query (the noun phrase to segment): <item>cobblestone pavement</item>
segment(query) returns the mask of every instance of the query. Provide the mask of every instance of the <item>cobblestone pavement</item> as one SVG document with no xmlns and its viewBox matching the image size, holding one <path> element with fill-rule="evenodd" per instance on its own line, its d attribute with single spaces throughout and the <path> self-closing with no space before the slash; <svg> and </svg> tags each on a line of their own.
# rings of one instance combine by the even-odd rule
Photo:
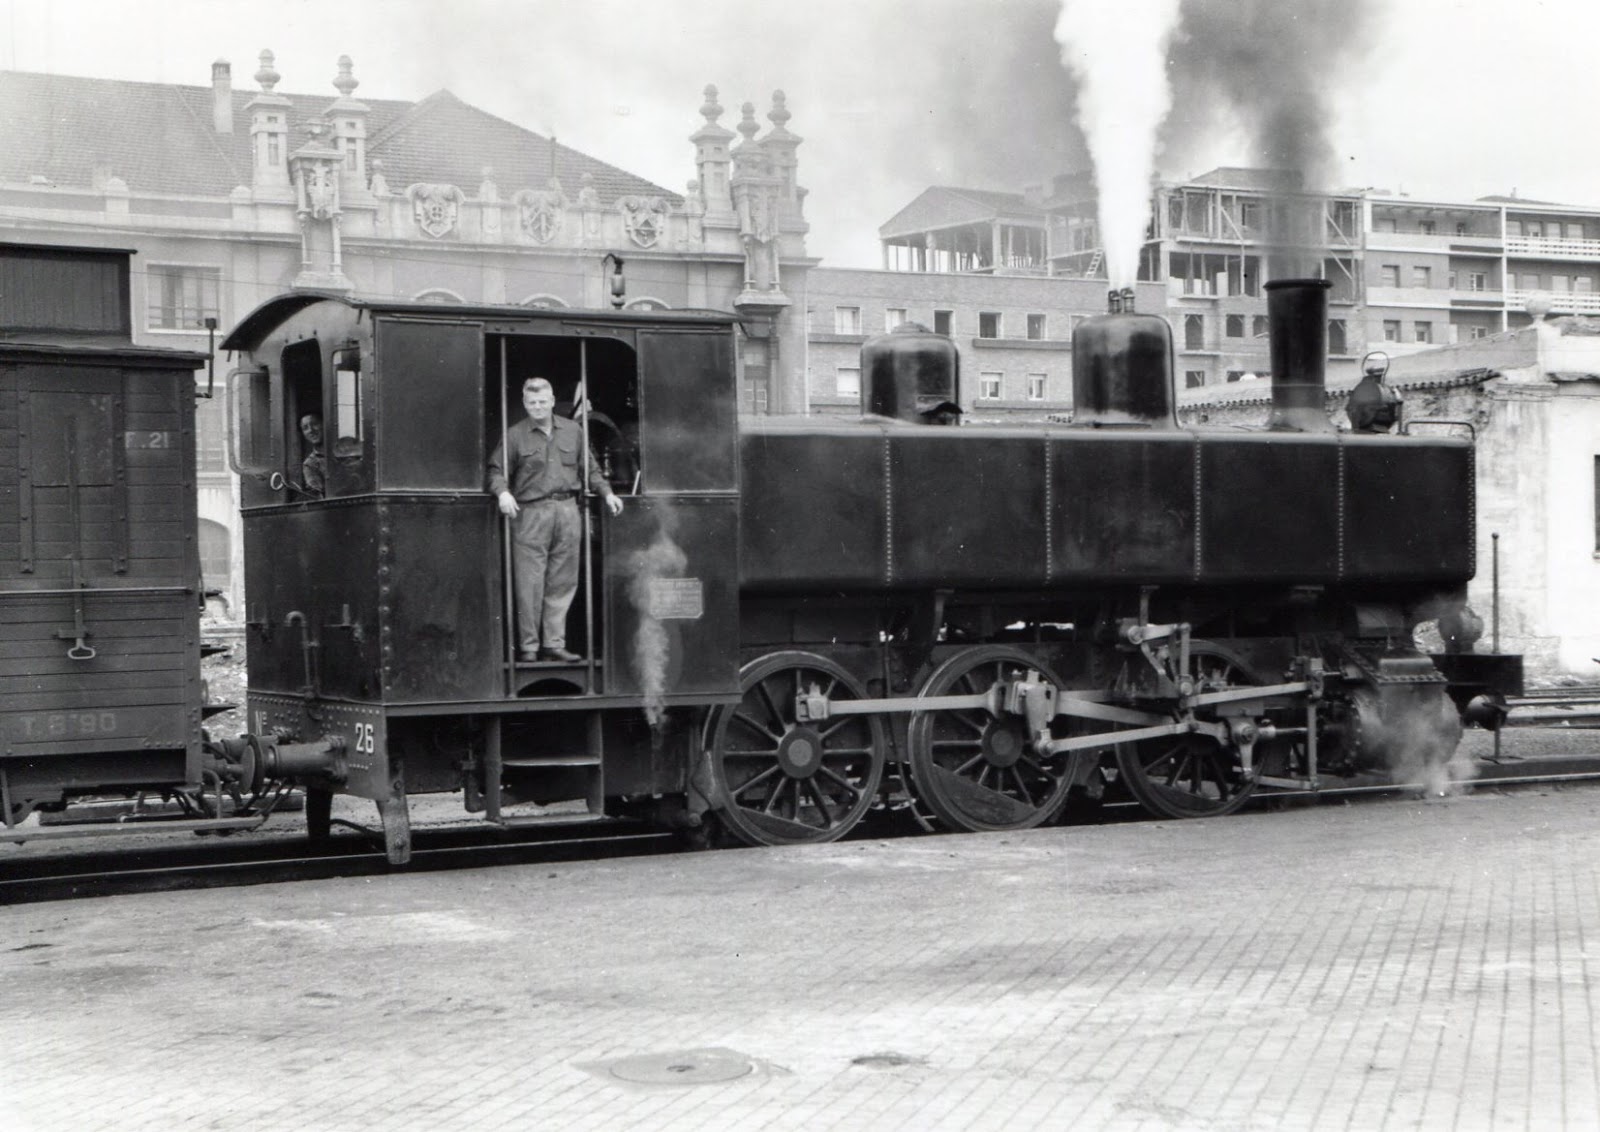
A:
<svg viewBox="0 0 1600 1132">
<path fill-rule="evenodd" d="M 1469 1129 L 1595 1127 L 1599 1120 L 1600 786 L 1413 801 L 1391 799 L 1183 823 L 1153 822 L 582 863 L 134 896 L 10 908 L 0 914 L 0 1126 L 10 1130 L 696 1129 Z"/>
</svg>

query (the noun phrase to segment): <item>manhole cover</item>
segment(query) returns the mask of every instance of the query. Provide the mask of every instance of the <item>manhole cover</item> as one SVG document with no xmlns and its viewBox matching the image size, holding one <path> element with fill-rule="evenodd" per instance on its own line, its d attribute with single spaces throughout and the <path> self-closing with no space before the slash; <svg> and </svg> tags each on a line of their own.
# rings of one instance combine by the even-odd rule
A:
<svg viewBox="0 0 1600 1132">
<path fill-rule="evenodd" d="M 671 1053 L 644 1055 L 618 1060 L 609 1067 L 610 1074 L 624 1081 L 640 1084 L 674 1084 L 693 1085 L 731 1081 L 748 1075 L 755 1069 L 750 1059 L 731 1050 L 712 1048 Z"/>
</svg>

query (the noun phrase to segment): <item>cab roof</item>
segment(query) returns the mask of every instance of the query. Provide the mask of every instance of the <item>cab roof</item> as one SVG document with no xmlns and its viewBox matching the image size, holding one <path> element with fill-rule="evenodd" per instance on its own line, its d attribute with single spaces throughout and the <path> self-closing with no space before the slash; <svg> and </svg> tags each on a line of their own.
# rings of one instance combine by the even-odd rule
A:
<svg viewBox="0 0 1600 1132">
<path fill-rule="evenodd" d="M 738 317 L 730 312 L 703 310 L 612 310 L 588 308 L 537 308 L 508 304 L 431 303 L 394 299 L 364 299 L 318 291 L 294 291 L 271 298 L 243 318 L 220 344 L 222 349 L 235 352 L 252 350 L 264 341 L 270 333 L 300 311 L 321 302 L 334 302 L 371 315 L 412 315 L 434 319 L 513 321 L 536 322 L 575 318 L 617 326 L 730 326 Z"/>
</svg>

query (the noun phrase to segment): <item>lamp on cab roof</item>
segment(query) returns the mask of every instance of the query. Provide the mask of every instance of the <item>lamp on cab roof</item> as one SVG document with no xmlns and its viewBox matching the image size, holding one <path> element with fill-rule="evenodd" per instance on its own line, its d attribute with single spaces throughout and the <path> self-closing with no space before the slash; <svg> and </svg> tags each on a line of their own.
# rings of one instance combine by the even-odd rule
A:
<svg viewBox="0 0 1600 1132">
<path fill-rule="evenodd" d="M 626 282 L 623 274 L 624 262 L 622 258 L 613 253 L 607 253 L 602 260 L 602 267 L 609 262 L 612 266 L 612 272 L 609 283 L 612 306 L 617 309 L 621 309 L 623 305 L 626 291 Z"/>
</svg>

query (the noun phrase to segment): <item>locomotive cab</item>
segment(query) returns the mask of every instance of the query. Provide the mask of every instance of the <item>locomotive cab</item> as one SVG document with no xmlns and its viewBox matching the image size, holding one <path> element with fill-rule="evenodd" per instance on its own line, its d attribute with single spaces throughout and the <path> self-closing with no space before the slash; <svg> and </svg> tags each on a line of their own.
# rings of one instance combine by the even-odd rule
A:
<svg viewBox="0 0 1600 1132">
<path fill-rule="evenodd" d="M 246 318 L 222 345 L 244 356 L 229 380 L 231 459 L 242 480 L 252 732 L 308 740 L 332 735 L 326 773 L 336 789 L 391 803 L 409 790 L 467 787 L 468 808 L 498 813 L 501 758 L 551 770 L 526 796 L 587 799 L 596 814 L 611 791 L 654 793 L 682 786 L 681 774 L 640 748 L 607 745 L 607 729 L 731 695 L 737 687 L 738 440 L 732 318 L 706 314 L 573 311 L 364 302 L 299 292 L 274 299 Z M 487 489 L 488 459 L 523 415 L 522 384 L 534 376 L 551 382 L 558 412 L 579 424 L 587 440 L 584 467 L 596 466 L 625 507 L 613 518 L 584 497 L 580 587 L 567 622 L 567 646 L 578 662 L 528 663 L 518 655 L 511 527 Z"/>
</svg>

